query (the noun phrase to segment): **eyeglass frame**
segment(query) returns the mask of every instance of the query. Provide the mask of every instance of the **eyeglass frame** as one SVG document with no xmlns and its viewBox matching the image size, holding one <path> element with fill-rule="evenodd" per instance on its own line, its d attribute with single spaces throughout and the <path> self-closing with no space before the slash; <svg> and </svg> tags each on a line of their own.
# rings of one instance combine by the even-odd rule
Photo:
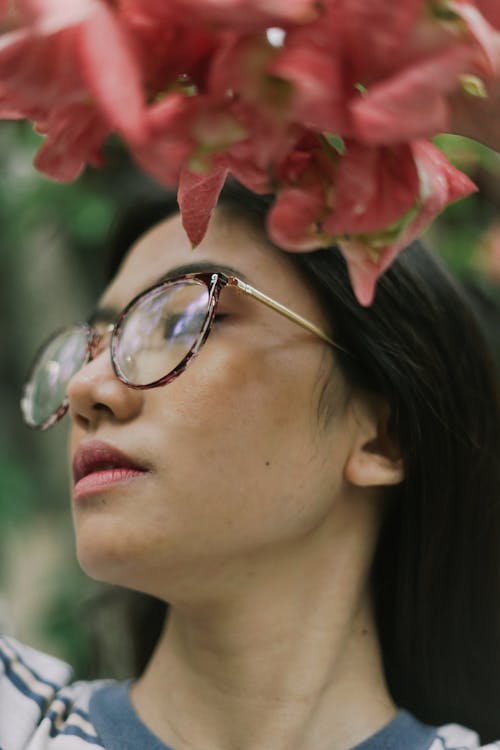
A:
<svg viewBox="0 0 500 750">
<path fill-rule="evenodd" d="M 23 404 L 27 398 L 26 392 L 40 360 L 48 345 L 59 336 L 72 328 L 79 329 L 86 333 L 87 343 L 87 355 L 80 368 L 72 377 L 96 357 L 103 339 L 111 333 L 109 342 L 112 367 L 115 375 L 126 386 L 136 390 L 145 390 L 166 385 L 180 375 L 195 357 L 207 339 L 215 319 L 221 291 L 227 286 L 233 287 L 259 301 L 268 307 L 316 335 L 325 342 L 346 354 L 350 353 L 313 323 L 274 299 L 233 275 L 228 275 L 221 271 L 204 271 L 184 274 L 158 282 L 134 296 L 118 315 L 116 321 L 107 325 L 102 333 L 98 332 L 93 325 L 87 322 L 77 323 L 55 331 L 40 348 L 36 354 L 24 387 L 21 408 L 25 423 L 31 428 L 41 431 L 47 430 L 59 421 L 68 412 L 69 402 L 67 394 L 53 414 L 40 424 L 36 424 L 27 420 Z M 177 366 L 159 379 L 146 384 L 135 384 L 128 380 L 118 367 L 116 356 L 120 330 L 130 310 L 140 301 L 145 300 L 162 289 L 186 281 L 202 282 L 206 286 L 208 293 L 207 313 L 201 329 L 192 346 Z"/>
</svg>

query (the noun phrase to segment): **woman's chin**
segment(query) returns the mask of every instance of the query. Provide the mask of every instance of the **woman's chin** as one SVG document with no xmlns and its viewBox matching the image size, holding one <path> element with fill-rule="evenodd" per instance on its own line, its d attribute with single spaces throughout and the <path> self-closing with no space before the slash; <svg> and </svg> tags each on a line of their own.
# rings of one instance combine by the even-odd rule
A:
<svg viewBox="0 0 500 750">
<path fill-rule="evenodd" d="M 128 586 L 133 582 L 129 579 L 137 578 L 144 565 L 147 550 L 136 534 L 131 534 L 129 530 L 120 527 L 116 524 L 110 524 L 88 517 L 75 523 L 76 553 L 79 564 L 86 575 L 96 580 L 118 585 Z"/>
</svg>

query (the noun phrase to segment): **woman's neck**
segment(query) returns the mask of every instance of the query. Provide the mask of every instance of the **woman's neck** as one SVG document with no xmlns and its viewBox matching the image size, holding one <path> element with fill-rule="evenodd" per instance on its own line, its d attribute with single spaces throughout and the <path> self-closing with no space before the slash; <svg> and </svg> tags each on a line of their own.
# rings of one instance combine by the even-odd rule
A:
<svg viewBox="0 0 500 750">
<path fill-rule="evenodd" d="M 296 553 L 253 565 L 248 565 L 230 599 L 199 606 L 171 605 L 168 622 L 146 671 L 131 690 L 132 702 L 145 724 L 174 750 L 316 750 L 347 750 L 378 730 L 393 718 L 396 710 L 386 687 L 369 597 L 364 584 L 370 551 L 354 535 L 343 534 L 341 544 L 329 546 L 327 556 Z"/>
</svg>

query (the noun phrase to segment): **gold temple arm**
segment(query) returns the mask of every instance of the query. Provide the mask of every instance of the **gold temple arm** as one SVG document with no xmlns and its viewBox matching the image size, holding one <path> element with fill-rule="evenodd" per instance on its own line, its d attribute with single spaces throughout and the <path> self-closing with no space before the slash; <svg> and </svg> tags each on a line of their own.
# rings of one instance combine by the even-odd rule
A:
<svg viewBox="0 0 500 750">
<path fill-rule="evenodd" d="M 228 284 L 235 286 L 242 291 L 258 300 L 270 308 L 278 312 L 318 336 L 326 342 L 332 345 L 343 352 L 348 353 L 346 350 L 335 342 L 317 326 L 293 311 L 246 283 L 234 277 L 229 277 Z"/>
</svg>

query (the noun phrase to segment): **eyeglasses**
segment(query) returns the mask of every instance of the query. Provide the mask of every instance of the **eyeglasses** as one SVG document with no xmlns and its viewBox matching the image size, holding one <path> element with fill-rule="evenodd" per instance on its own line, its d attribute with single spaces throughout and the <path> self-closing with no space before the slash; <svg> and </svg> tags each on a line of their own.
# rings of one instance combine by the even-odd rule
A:
<svg viewBox="0 0 500 750">
<path fill-rule="evenodd" d="M 219 272 L 201 272 L 183 275 L 158 283 L 133 298 L 119 315 L 115 323 L 110 325 L 101 333 L 88 323 L 72 325 L 56 332 L 41 348 L 36 356 L 23 392 L 21 409 L 25 424 L 35 429 L 46 430 L 63 417 L 68 408 L 67 387 L 72 377 L 98 354 L 102 340 L 110 333 L 110 348 L 113 370 L 121 382 L 134 389 L 147 389 L 166 385 L 182 373 L 207 339 L 216 315 L 221 290 L 226 286 L 233 287 L 259 301 L 318 336 L 328 344 L 345 351 L 317 326 L 238 278 Z"/>
</svg>

